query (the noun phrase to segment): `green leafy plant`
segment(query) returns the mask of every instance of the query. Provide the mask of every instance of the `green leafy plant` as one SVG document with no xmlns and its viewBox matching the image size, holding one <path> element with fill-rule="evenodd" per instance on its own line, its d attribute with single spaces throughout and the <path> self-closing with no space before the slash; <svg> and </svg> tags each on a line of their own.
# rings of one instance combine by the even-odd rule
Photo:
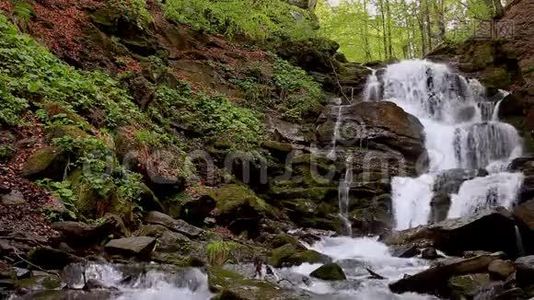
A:
<svg viewBox="0 0 534 300">
<path fill-rule="evenodd" d="M 206 245 L 206 252 L 208 259 L 209 264 L 213 266 L 219 266 L 224 265 L 227 261 L 231 259 L 235 250 L 239 248 L 239 244 L 229 241 L 213 241 Z"/>
<path fill-rule="evenodd" d="M 269 39 L 301 39 L 313 36 L 316 25 L 313 15 L 308 11 L 289 4 L 285 1 L 279 0 L 266 1 L 246 0 L 228 0 L 224 1 L 208 0 L 167 0 L 165 4 L 165 12 L 167 17 L 175 21 L 191 25 L 195 29 L 221 33 L 231 37 L 238 35 L 245 36 L 252 39 L 263 41 Z"/>
</svg>

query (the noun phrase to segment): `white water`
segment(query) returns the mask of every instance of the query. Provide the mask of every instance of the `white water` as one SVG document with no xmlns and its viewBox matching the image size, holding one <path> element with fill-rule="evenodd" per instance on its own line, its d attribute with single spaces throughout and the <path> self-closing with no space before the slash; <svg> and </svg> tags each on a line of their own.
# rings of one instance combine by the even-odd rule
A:
<svg viewBox="0 0 534 300">
<path fill-rule="evenodd" d="M 479 211 L 487 208 L 500 206 L 505 207 L 512 207 L 517 197 L 517 193 L 521 187 L 523 180 L 523 174 L 519 173 L 513 173 L 501 172 L 503 173 L 491 174 L 489 176 L 476 178 L 464 182 L 460 188 L 458 194 L 451 195 L 451 206 L 448 214 L 448 218 L 456 218 L 474 214 Z"/>
<path fill-rule="evenodd" d="M 449 216 L 456 217 L 465 216 L 483 207 L 498 205 L 509 207 L 514 204 L 516 194 L 522 183 L 522 175 L 503 173 L 510 160 L 520 155 L 522 151 L 521 140 L 513 126 L 498 121 L 498 109 L 501 101 L 488 102 L 485 89 L 479 82 L 473 79 L 469 80 L 450 71 L 446 65 L 422 60 L 410 60 L 388 66 L 383 76 L 383 100 L 392 101 L 409 113 L 417 117 L 424 127 L 425 137 L 425 146 L 430 159 L 428 173 L 416 178 L 397 177 L 392 180 L 393 207 L 396 224 L 396 229 L 400 230 L 427 223 L 430 215 L 430 204 L 433 194 L 433 183 L 436 175 L 445 170 L 457 168 L 475 169 L 486 168 L 493 174 L 487 178 L 477 178 L 464 183 L 458 195 L 453 196 L 453 203 Z M 375 86 L 378 81 L 369 77 L 364 99 L 369 100 L 368 91 L 379 91 L 380 87 Z M 507 94 L 502 91 L 502 98 Z"/>
<path fill-rule="evenodd" d="M 128 282 L 125 282 L 126 274 L 121 271 L 118 267 L 108 264 L 95 264 L 85 266 L 79 265 L 71 265 L 66 269 L 70 268 L 70 287 L 80 289 L 84 287 L 84 279 L 82 274 L 85 273 L 85 281 L 93 279 L 107 287 L 118 289 L 118 295 L 114 298 L 119 300 L 134 299 L 144 300 L 149 299 L 157 300 L 176 299 L 204 300 L 212 298 L 213 294 L 209 291 L 207 275 L 196 269 L 186 269 L 181 273 L 164 272 L 159 270 L 149 270 L 138 275 L 138 277 Z"/>
<path fill-rule="evenodd" d="M 377 74 L 377 70 L 375 69 L 368 68 L 372 73 L 368 76 L 366 84 L 366 87 L 364 91 L 364 95 L 363 97 L 364 101 L 379 101 L 380 99 L 380 94 L 381 84 L 378 78 Z"/>
<path fill-rule="evenodd" d="M 352 156 L 349 154 L 346 160 L 345 165 L 346 170 L 344 178 L 340 183 L 338 195 L 338 199 L 339 211 L 340 211 L 339 215 L 343 222 L 346 232 L 348 236 L 352 236 L 352 226 L 350 222 L 348 214 L 350 201 L 350 191 L 352 184 L 353 180 L 352 161 Z"/>
<path fill-rule="evenodd" d="M 335 160 L 337 156 L 336 151 L 337 141 L 339 137 L 340 128 L 342 123 L 342 112 L 343 106 L 339 105 L 334 108 L 337 108 L 336 119 L 331 145 L 331 149 L 327 156 L 327 158 L 334 160 Z"/>
<path fill-rule="evenodd" d="M 381 300 L 406 299 L 418 300 L 423 299 L 436 299 L 431 296 L 408 293 L 400 295 L 393 294 L 388 288 L 388 284 L 401 278 L 406 274 L 414 274 L 428 268 L 427 262 L 417 258 L 406 259 L 394 257 L 390 254 L 388 247 L 374 238 L 327 237 L 308 247 L 330 257 L 342 267 L 348 279 L 344 284 L 337 282 L 328 282 L 312 278 L 310 283 L 302 285 L 299 287 L 319 295 L 323 295 L 323 299 L 356 299 L 360 300 L 375 299 Z M 291 272 L 307 276 L 322 264 L 304 264 L 299 266 L 286 269 Z M 366 267 L 387 278 L 386 280 L 370 279 Z"/>
</svg>

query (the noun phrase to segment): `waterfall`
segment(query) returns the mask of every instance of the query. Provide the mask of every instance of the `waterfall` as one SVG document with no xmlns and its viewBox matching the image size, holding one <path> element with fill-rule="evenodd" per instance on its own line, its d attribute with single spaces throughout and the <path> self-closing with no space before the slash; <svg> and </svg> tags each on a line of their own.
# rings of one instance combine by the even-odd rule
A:
<svg viewBox="0 0 534 300">
<path fill-rule="evenodd" d="M 474 214 L 480 210 L 491 207 L 503 206 L 508 208 L 512 206 L 516 200 L 517 194 L 521 187 L 524 176 L 520 173 L 510 173 L 504 172 L 502 173 L 492 174 L 485 177 L 479 177 L 466 181 L 462 184 L 458 193 L 451 195 L 451 206 L 448 214 L 448 218 L 454 218 L 466 216 Z"/>
<path fill-rule="evenodd" d="M 364 95 L 363 97 L 364 101 L 379 101 L 381 96 L 380 93 L 381 88 L 381 84 L 378 78 L 376 69 L 368 68 L 372 73 L 368 76 L 366 84 L 366 87 L 364 91 Z"/>
<path fill-rule="evenodd" d="M 525 256 L 525 250 L 522 236 L 519 228 L 516 224 L 515 228 L 516 244 L 519 256 Z"/>
<path fill-rule="evenodd" d="M 515 203 L 517 192 L 520 188 L 523 180 L 522 174 L 504 172 L 509 161 L 522 153 L 522 141 L 514 127 L 498 121 L 498 111 L 500 102 L 507 92 L 501 91 L 498 100 L 488 98 L 485 88 L 476 79 L 469 79 L 454 73 L 445 65 L 423 60 L 409 60 L 387 66 L 382 78 L 383 88 L 375 73 L 368 77 L 364 99 L 370 101 L 381 99 L 393 102 L 419 119 L 424 127 L 425 139 L 425 146 L 429 156 L 429 172 L 417 178 L 397 177 L 392 179 L 392 197 L 396 229 L 400 230 L 428 223 L 431 210 L 430 205 L 434 192 L 434 182 L 437 175 L 449 169 L 487 169 L 491 174 L 487 176 L 465 181 L 457 194 L 451 195 L 452 203 L 448 217 L 462 217 L 473 213 L 483 208 L 499 205 L 510 207 Z M 378 91 L 383 93 L 382 97 L 375 97 L 373 93 Z"/>
<path fill-rule="evenodd" d="M 338 194 L 339 215 L 343 222 L 346 231 L 349 236 L 352 236 L 352 226 L 349 220 L 348 214 L 350 201 L 350 189 L 352 185 L 353 180 L 352 161 L 352 157 L 353 156 L 349 155 L 346 160 L 345 165 L 346 170 L 344 179 L 340 183 Z"/>
<path fill-rule="evenodd" d="M 342 123 L 342 111 L 343 105 L 339 105 L 335 107 L 337 109 L 336 116 L 336 120 L 334 128 L 332 140 L 331 144 L 331 148 L 327 156 L 327 158 L 334 160 L 336 159 L 336 152 L 337 140 L 339 137 L 340 128 Z"/>
</svg>

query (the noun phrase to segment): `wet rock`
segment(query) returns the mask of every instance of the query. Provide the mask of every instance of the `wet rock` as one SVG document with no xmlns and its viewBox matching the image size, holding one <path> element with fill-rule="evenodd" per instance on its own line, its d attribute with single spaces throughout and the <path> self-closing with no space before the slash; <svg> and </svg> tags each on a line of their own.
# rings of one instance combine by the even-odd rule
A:
<svg viewBox="0 0 534 300">
<path fill-rule="evenodd" d="M 449 294 L 447 283 L 451 277 L 486 272 L 490 263 L 496 259 L 500 258 L 500 254 L 494 254 L 490 255 L 484 255 L 466 259 L 451 259 L 414 275 L 406 277 L 389 285 L 390 289 L 396 293 L 412 292 L 423 293 L 445 296 Z"/>
<path fill-rule="evenodd" d="M 8 194 L 6 194 L 1 196 L 1 203 L 7 206 L 15 206 L 24 204 L 26 201 L 23 194 L 19 191 L 17 190 L 13 190 Z"/>
<path fill-rule="evenodd" d="M 272 251 L 268 260 L 269 264 L 276 268 L 283 267 L 288 267 L 298 265 L 305 263 L 329 263 L 331 259 L 313 250 L 299 250 L 294 246 L 290 244 L 285 245 L 280 247 L 273 250 Z"/>
<path fill-rule="evenodd" d="M 421 256 L 423 259 L 432 260 L 436 259 L 440 257 L 435 248 L 431 247 L 427 248 L 426 248 L 421 251 Z"/>
<path fill-rule="evenodd" d="M 493 252 L 502 251 L 512 257 L 517 256 L 518 251 L 517 247 L 515 229 L 515 222 L 512 217 L 510 212 L 503 208 L 497 208 L 480 211 L 473 216 L 462 218 L 445 220 L 436 224 L 428 226 L 422 226 L 404 231 L 391 233 L 385 240 L 386 244 L 395 245 L 422 244 L 431 245 L 449 255 L 454 255 L 461 256 L 465 251 L 474 250 L 481 250 Z"/>
<path fill-rule="evenodd" d="M 422 157 L 426 152 L 424 145 L 423 127 L 417 118 L 405 112 L 399 107 L 391 102 L 381 101 L 379 102 L 363 102 L 345 107 L 342 111 L 343 129 L 338 141 L 342 145 L 346 146 L 353 145 L 360 145 L 360 141 L 364 141 L 369 149 L 386 151 L 399 152 L 405 156 L 407 160 L 413 163 Z M 319 118 L 318 137 L 318 141 L 325 145 L 331 143 L 335 121 L 337 118 L 337 111 L 331 110 Z M 322 128 L 326 126 L 328 129 Z"/>
<path fill-rule="evenodd" d="M 62 151 L 54 147 L 49 146 L 38 150 L 30 156 L 22 168 L 21 173 L 23 176 L 31 178 L 48 178 L 56 180 L 60 180 L 63 178 L 67 160 Z"/>
<path fill-rule="evenodd" d="M 534 284 L 534 255 L 532 256 L 520 257 L 515 261 L 516 275 L 517 284 L 522 287 L 526 287 Z"/>
<path fill-rule="evenodd" d="M 82 259 L 66 252 L 48 247 L 39 247 L 29 252 L 28 256 L 30 261 L 34 264 L 40 267 L 47 269 L 62 269 L 67 265 L 73 263 L 81 261 Z"/>
<path fill-rule="evenodd" d="M 490 278 L 488 274 L 479 273 L 477 274 L 473 274 L 458 276 L 451 277 L 448 281 L 448 287 L 451 291 L 450 292 L 453 299 L 460 299 L 471 298 L 478 294 L 479 290 L 483 287 L 490 282 Z"/>
<path fill-rule="evenodd" d="M 140 237 L 136 237 L 117 239 L 109 241 L 105 246 L 106 251 L 111 254 L 117 254 L 129 256 L 135 256 L 141 258 L 149 258 L 156 245 L 156 239 L 151 237 L 141 236 Z"/>
<path fill-rule="evenodd" d="M 393 246 L 392 249 L 392 256 L 403 258 L 409 258 L 417 256 L 419 254 L 419 250 L 417 245 L 402 245 L 398 246 Z"/>
<path fill-rule="evenodd" d="M 504 280 L 506 279 L 515 272 L 514 262 L 507 260 L 498 259 L 493 261 L 489 264 L 488 269 L 489 274 L 493 281 L 494 280 Z"/>
<path fill-rule="evenodd" d="M 236 272 L 225 269 L 221 267 L 212 267 L 208 269 L 208 282 L 211 290 L 219 293 L 216 299 L 243 300 L 261 300 L 284 299 L 298 299 L 299 297 L 289 290 L 283 289 L 278 286 L 266 281 L 257 280 L 246 278 Z"/>
<path fill-rule="evenodd" d="M 338 264 L 334 263 L 330 263 L 322 266 L 310 273 L 310 276 L 324 280 L 331 281 L 342 280 L 346 280 L 346 276 L 344 272 L 340 266 Z"/>
<path fill-rule="evenodd" d="M 155 224 L 164 226 L 171 230 L 185 235 L 192 238 L 196 238 L 200 236 L 203 232 L 203 230 L 199 228 L 189 224 L 182 220 L 178 220 L 160 212 L 152 211 L 145 216 L 144 221 L 149 224 Z"/>
<path fill-rule="evenodd" d="M 534 253 L 534 199 L 529 201 L 525 202 L 518 206 L 514 208 L 513 214 L 517 222 L 520 233 L 522 237 L 523 245 L 527 253 Z"/>
</svg>

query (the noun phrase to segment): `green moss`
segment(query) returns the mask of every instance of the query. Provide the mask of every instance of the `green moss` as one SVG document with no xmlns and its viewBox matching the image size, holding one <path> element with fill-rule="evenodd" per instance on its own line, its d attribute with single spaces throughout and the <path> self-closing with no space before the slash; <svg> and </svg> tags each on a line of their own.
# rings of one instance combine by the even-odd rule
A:
<svg viewBox="0 0 534 300">
<path fill-rule="evenodd" d="M 337 188 L 333 187 L 322 187 L 300 188 L 294 188 L 274 187 L 271 189 L 274 197 L 279 198 L 290 199 L 294 199 L 298 198 L 307 199 L 315 201 L 321 201 L 326 199 L 329 194 L 337 193 Z"/>
<path fill-rule="evenodd" d="M 345 280 L 346 280 L 346 276 L 344 272 L 340 266 L 338 264 L 334 263 L 330 263 L 324 265 L 310 273 L 310 276 L 324 280 L 330 281 Z"/>
<path fill-rule="evenodd" d="M 509 72 L 503 68 L 497 67 L 488 68 L 484 70 L 481 76 L 481 81 L 486 87 L 491 88 L 499 88 L 503 89 L 508 87 L 511 83 L 511 76 Z"/>
<path fill-rule="evenodd" d="M 33 154 L 29 158 L 24 165 L 21 172 L 23 176 L 32 177 L 46 177 L 55 179 L 62 178 L 67 163 L 61 149 L 57 147 L 49 146 L 38 150 Z"/>
<path fill-rule="evenodd" d="M 256 196 L 254 192 L 244 186 L 236 184 L 229 184 L 214 190 L 209 193 L 209 196 L 213 198 L 216 202 L 216 207 L 219 213 L 224 214 L 230 214 L 237 208 L 241 206 L 247 205 L 253 208 L 260 213 L 269 213 L 270 207 L 264 200 Z"/>
<path fill-rule="evenodd" d="M 247 299 L 254 300 L 291 299 L 297 299 L 299 298 L 286 291 L 266 281 L 250 279 L 244 277 L 239 274 L 221 267 L 210 267 L 208 270 L 208 281 L 211 289 L 219 292 L 219 295 L 214 298 L 217 299 Z"/>
<path fill-rule="evenodd" d="M 311 250 L 301 250 L 297 249 L 294 245 L 290 244 L 285 245 L 277 248 L 272 251 L 268 261 L 271 266 L 278 267 L 285 267 L 290 266 L 299 265 L 303 263 L 316 263 L 325 262 L 326 258 L 321 254 L 315 251 Z"/>
</svg>

